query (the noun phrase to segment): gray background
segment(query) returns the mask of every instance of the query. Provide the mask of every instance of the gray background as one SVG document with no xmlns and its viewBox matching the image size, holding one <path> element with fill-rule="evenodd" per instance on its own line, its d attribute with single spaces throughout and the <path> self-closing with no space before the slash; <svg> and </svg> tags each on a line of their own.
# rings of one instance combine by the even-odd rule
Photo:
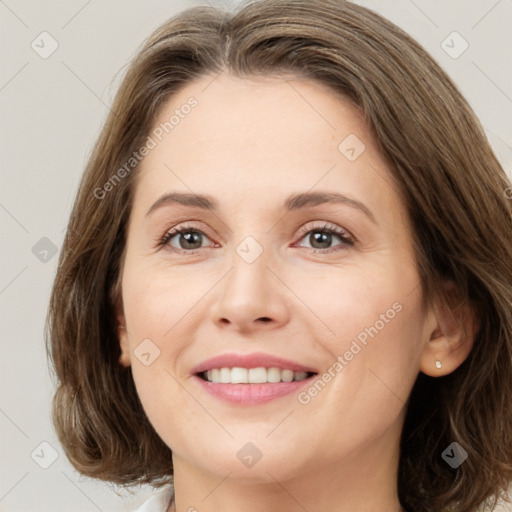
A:
<svg viewBox="0 0 512 512">
<path fill-rule="evenodd" d="M 147 36 L 164 20 L 183 8 L 208 3 L 196 1 L 114 1 L 98 0 L 48 1 L 0 0 L 1 67 L 0 84 L 0 156 L 1 160 L 0 217 L 2 240 L 0 280 L 1 336 L 0 379 L 0 429 L 1 435 L 0 512 L 27 511 L 126 511 L 150 493 L 150 488 L 138 488 L 135 497 L 118 488 L 80 476 L 67 461 L 53 431 L 49 417 L 49 409 L 53 386 L 48 374 L 42 334 L 48 299 L 67 220 L 85 162 L 107 113 L 125 66 Z M 456 82 L 480 118 L 492 145 L 510 176 L 512 169 L 512 0 L 447 1 L 405 0 L 368 1 L 358 2 L 380 12 L 403 28 L 424 45 Z M 58 44 L 57 51 L 43 59 L 31 46 L 33 41 L 41 46 L 42 31 L 47 31 Z M 461 39 L 445 39 L 456 30 L 470 45 L 457 59 L 452 57 L 463 48 Z M 212 5 L 231 5 L 227 2 L 210 0 Z M 49 50 L 51 40 L 45 39 L 44 49 Z"/>
</svg>

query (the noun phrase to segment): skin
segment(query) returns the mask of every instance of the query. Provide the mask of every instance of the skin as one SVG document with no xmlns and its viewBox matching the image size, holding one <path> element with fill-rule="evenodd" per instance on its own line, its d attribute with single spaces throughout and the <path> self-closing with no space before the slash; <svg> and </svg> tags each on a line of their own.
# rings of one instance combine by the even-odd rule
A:
<svg viewBox="0 0 512 512">
<path fill-rule="evenodd" d="M 396 476 L 399 458 L 399 443 L 407 399 L 419 371 L 438 377 L 454 371 L 468 355 L 473 341 L 471 312 L 463 307 L 468 336 L 449 310 L 435 314 L 425 308 L 420 288 L 408 217 L 389 170 L 358 110 L 323 86 L 310 80 L 274 77 L 241 79 L 225 73 L 215 78 L 207 75 L 187 86 L 165 103 L 154 126 L 165 121 L 193 95 L 199 104 L 143 159 L 134 196 L 122 269 L 122 300 L 118 306 L 119 336 L 122 353 L 120 364 L 130 365 L 141 402 L 154 428 L 173 453 L 176 501 L 168 510 L 209 512 L 334 511 L 340 512 L 399 511 Z M 190 374 L 192 367 L 209 357 L 228 352 L 265 352 L 327 371 L 364 328 L 371 326 L 397 302 L 402 308 L 308 404 L 300 404 L 295 393 L 264 404 L 243 407 L 225 403 L 206 394 Z M 337 192 L 364 203 L 376 218 L 374 223 L 365 213 L 346 204 L 322 204 L 286 213 L 282 204 L 291 193 L 313 191 Z M 146 212 L 161 195 L 172 191 L 212 195 L 220 204 L 218 213 L 178 204 L 168 205 L 146 216 Z M 193 254 L 178 234 L 162 248 L 157 243 L 171 228 L 186 225 L 202 231 Z M 350 246 L 333 234 L 330 242 L 315 242 L 313 235 L 325 222 L 341 229 L 356 242 Z M 357 159 L 351 162 L 337 147 L 350 134 L 355 134 L 367 147 Z M 250 265 L 235 250 L 248 235 L 261 245 L 263 253 Z M 147 338 L 160 350 L 159 356 L 146 367 L 133 352 Z M 263 454 L 260 460 L 249 469 L 235 455 L 249 441 Z"/>
</svg>

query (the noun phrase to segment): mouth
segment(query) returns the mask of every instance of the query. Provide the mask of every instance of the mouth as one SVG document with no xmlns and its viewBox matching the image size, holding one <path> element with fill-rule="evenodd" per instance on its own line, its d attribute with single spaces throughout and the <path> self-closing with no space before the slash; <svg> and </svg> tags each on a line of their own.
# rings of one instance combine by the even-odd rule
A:
<svg viewBox="0 0 512 512">
<path fill-rule="evenodd" d="M 191 370 L 192 378 L 206 394 L 231 405 L 246 406 L 260 404 L 297 393 L 302 388 L 309 385 L 318 373 L 315 368 L 308 367 L 296 362 L 269 354 L 261 353 L 243 354 L 230 353 L 219 355 L 202 362 Z"/>
</svg>

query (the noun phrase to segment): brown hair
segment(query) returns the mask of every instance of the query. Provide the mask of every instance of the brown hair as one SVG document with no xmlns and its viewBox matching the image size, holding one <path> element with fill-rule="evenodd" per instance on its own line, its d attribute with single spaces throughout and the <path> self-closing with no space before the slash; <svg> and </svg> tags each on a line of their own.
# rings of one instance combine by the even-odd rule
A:
<svg viewBox="0 0 512 512">
<path fill-rule="evenodd" d="M 469 511 L 489 500 L 492 505 L 512 480 L 512 231 L 511 184 L 492 151 L 476 116 L 450 79 L 418 43 L 386 19 L 368 9 L 342 0 L 261 0 L 243 5 L 234 14 L 203 6 L 190 9 L 167 21 L 151 35 L 129 67 L 89 160 L 71 214 L 52 291 L 47 320 L 47 348 L 58 382 L 52 409 L 56 431 L 70 461 L 82 474 L 123 485 L 150 483 L 157 487 L 173 480 L 171 452 L 151 426 L 141 406 L 129 368 L 121 367 L 114 306 L 119 299 L 120 264 L 125 246 L 125 230 L 131 208 L 137 167 L 117 183 L 113 190 L 99 200 L 97 192 L 145 141 L 163 101 L 196 78 L 226 70 L 239 77 L 287 74 L 318 80 L 357 106 L 364 115 L 388 164 L 414 227 L 414 243 L 423 294 L 428 305 L 448 304 L 442 285 L 448 279 L 454 282 L 461 301 L 470 302 L 478 311 L 480 326 L 472 351 L 463 364 L 447 377 L 432 378 L 420 373 L 410 396 L 402 437 L 398 481 L 399 496 L 403 507 L 414 512 Z M 455 470 L 441 458 L 442 452 L 456 440 L 470 456 Z"/>
</svg>

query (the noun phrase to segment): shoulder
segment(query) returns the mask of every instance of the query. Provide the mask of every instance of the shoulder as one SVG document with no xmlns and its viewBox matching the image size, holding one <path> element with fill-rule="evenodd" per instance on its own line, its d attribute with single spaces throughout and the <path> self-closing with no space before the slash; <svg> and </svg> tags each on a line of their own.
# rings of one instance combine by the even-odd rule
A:
<svg viewBox="0 0 512 512">
<path fill-rule="evenodd" d="M 166 512 L 170 504 L 171 500 L 173 496 L 173 490 L 172 486 L 166 486 L 154 491 L 152 495 L 135 509 L 131 512 Z"/>
</svg>

